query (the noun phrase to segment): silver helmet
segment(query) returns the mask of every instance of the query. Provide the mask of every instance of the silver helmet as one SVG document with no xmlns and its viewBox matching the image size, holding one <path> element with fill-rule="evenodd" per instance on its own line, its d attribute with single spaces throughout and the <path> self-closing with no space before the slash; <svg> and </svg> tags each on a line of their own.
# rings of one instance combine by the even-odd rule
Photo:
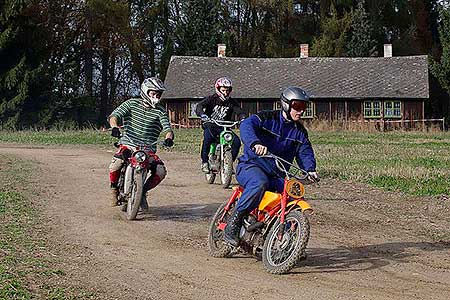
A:
<svg viewBox="0 0 450 300">
<path fill-rule="evenodd" d="M 148 93 L 150 92 L 148 91 L 154 91 L 159 92 L 162 94 L 166 89 L 163 82 L 158 78 L 156 77 L 151 77 L 144 80 L 141 85 L 141 91 L 140 93 L 144 103 L 148 106 L 156 107 L 154 106 L 160 101 L 160 97 L 150 97 Z"/>
<path fill-rule="evenodd" d="M 298 87 L 292 86 L 288 86 L 282 93 L 280 97 L 281 106 L 283 111 L 286 113 L 288 118 L 292 119 L 290 114 L 292 107 L 292 102 L 295 101 L 302 101 L 306 104 L 310 102 L 310 99 L 307 93 L 302 89 Z"/>
</svg>

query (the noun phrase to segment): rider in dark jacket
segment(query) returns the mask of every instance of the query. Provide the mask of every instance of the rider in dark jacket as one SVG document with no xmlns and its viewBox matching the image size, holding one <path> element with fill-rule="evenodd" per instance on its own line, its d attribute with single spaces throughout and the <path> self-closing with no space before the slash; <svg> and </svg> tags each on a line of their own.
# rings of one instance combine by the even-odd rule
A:
<svg viewBox="0 0 450 300">
<path fill-rule="evenodd" d="M 222 77 L 216 80 L 215 85 L 216 93 L 205 98 L 196 105 L 196 115 L 202 119 L 202 127 L 204 130 L 204 134 L 201 152 L 201 159 L 202 161 L 201 168 L 204 173 L 210 173 L 210 168 L 208 162 L 208 156 L 211 143 L 218 143 L 222 128 L 213 123 L 205 121 L 212 119 L 222 121 L 231 121 L 233 114 L 237 115 L 240 120 L 247 116 L 236 101 L 229 96 L 232 90 L 232 82 L 230 78 L 226 77 Z M 232 145 L 232 159 L 235 160 L 238 154 L 241 145 L 239 137 L 238 137 L 233 133 L 234 137 Z"/>
<path fill-rule="evenodd" d="M 244 189 L 243 193 L 238 202 L 235 210 L 229 220 L 225 229 L 224 238 L 226 243 L 237 246 L 239 242 L 239 233 L 244 217 L 259 205 L 266 190 L 281 192 L 283 188 L 283 176 L 276 167 L 274 161 L 259 157 L 269 152 L 292 163 L 295 158 L 299 167 L 306 170 L 312 178 L 317 178 L 315 156 L 305 128 L 300 122 L 302 115 L 306 109 L 309 98 L 304 90 L 297 87 L 287 87 L 280 96 L 282 111 L 263 111 L 251 116 L 242 122 L 240 128 L 241 138 L 244 144 L 244 154 L 240 157 L 236 172 L 236 177 L 239 183 Z"/>
</svg>

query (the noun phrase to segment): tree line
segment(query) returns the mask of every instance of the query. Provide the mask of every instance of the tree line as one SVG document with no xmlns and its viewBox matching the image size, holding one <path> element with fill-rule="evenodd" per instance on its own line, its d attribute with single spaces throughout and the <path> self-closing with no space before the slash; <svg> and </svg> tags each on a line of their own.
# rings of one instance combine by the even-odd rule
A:
<svg viewBox="0 0 450 300">
<path fill-rule="evenodd" d="M 0 14 L 0 122 L 3 129 L 98 126 L 103 125 L 110 110 L 124 99 L 138 92 L 140 82 L 147 76 L 158 76 L 164 79 L 171 55 L 215 56 L 219 42 L 227 45 L 227 56 L 246 57 L 298 57 L 300 44 L 309 43 L 311 56 L 344 56 L 349 57 L 382 56 L 384 43 L 392 43 L 395 56 L 425 54 L 430 56 L 430 88 L 433 96 L 427 105 L 428 115 L 449 114 L 450 70 L 450 11 L 448 1 L 435 0 L 185 0 L 2 0 Z"/>
</svg>

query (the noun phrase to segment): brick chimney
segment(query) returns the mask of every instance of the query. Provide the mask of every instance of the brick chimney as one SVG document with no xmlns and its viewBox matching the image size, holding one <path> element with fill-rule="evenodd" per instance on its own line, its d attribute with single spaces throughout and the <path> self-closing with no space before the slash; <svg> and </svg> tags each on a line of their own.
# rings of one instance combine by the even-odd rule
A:
<svg viewBox="0 0 450 300">
<path fill-rule="evenodd" d="M 301 44 L 300 47 L 300 58 L 308 58 L 309 56 L 309 45 L 307 44 Z"/>
<path fill-rule="evenodd" d="M 392 57 L 392 44 L 384 44 L 384 57 Z"/>
<path fill-rule="evenodd" d="M 226 45 L 224 44 L 218 44 L 217 47 L 217 57 L 226 57 Z"/>
</svg>

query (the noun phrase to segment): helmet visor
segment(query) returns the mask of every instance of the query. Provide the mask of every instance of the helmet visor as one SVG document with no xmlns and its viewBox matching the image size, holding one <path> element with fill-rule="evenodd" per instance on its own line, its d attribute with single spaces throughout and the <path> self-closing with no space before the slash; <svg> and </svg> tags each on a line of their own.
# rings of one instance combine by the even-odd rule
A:
<svg viewBox="0 0 450 300">
<path fill-rule="evenodd" d="M 297 101 L 295 100 L 291 102 L 291 108 L 297 111 L 306 111 L 307 105 L 308 104 L 304 101 Z"/>
</svg>

